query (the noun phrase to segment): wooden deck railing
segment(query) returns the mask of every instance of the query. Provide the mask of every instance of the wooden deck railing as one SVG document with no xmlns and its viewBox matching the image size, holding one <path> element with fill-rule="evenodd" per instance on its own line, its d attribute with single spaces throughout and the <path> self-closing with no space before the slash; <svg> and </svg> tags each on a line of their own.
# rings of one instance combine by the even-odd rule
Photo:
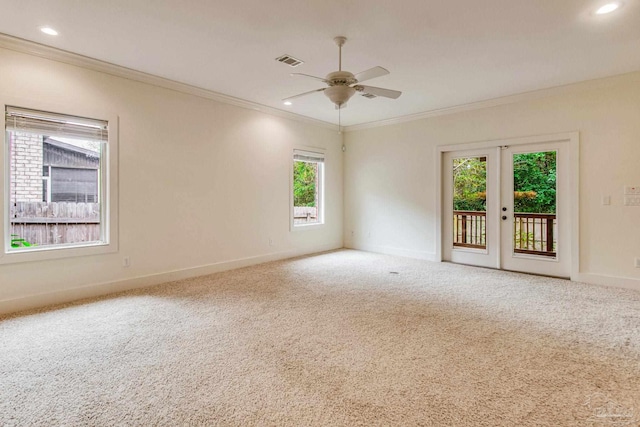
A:
<svg viewBox="0 0 640 427">
<path fill-rule="evenodd" d="M 454 236 L 453 243 L 454 247 L 463 247 L 483 249 L 486 248 L 486 212 L 474 211 L 454 211 Z"/>
<path fill-rule="evenodd" d="M 556 214 L 528 213 L 515 213 L 513 230 L 514 252 L 522 254 L 539 255 L 551 257 L 556 257 Z M 486 212 L 474 211 L 453 211 L 454 232 L 453 247 L 486 249 Z"/>
<path fill-rule="evenodd" d="M 556 257 L 556 242 L 555 240 L 556 214 L 527 213 L 515 213 L 514 227 L 513 231 L 514 241 L 514 252 L 516 253 L 547 256 L 552 257 Z"/>
</svg>

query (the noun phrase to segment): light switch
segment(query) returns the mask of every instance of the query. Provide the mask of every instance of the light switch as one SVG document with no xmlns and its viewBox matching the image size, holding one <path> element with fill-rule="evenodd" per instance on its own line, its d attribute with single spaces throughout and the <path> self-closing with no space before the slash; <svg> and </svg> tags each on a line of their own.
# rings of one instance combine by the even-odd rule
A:
<svg viewBox="0 0 640 427">
<path fill-rule="evenodd" d="M 611 203 L 611 196 L 607 195 L 606 196 L 602 196 L 602 205 L 610 205 Z"/>
</svg>

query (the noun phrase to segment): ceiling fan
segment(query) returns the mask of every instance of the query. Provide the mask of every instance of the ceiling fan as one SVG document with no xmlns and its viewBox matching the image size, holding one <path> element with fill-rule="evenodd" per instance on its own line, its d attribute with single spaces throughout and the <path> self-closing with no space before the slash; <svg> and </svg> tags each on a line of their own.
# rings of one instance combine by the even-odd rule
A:
<svg viewBox="0 0 640 427">
<path fill-rule="evenodd" d="M 389 71 L 382 67 L 378 66 L 372 68 L 354 75 L 350 72 L 342 70 L 342 63 L 341 50 L 347 39 L 342 36 L 334 37 L 334 41 L 339 48 L 339 70 L 330 73 L 324 78 L 309 75 L 300 73 L 292 73 L 291 76 L 300 76 L 307 77 L 324 82 L 328 87 L 318 89 L 293 96 L 283 99 L 285 103 L 294 99 L 318 92 L 323 92 L 335 105 L 337 109 L 345 108 L 349 99 L 357 92 L 368 98 L 383 97 L 396 99 L 403 93 L 399 91 L 369 86 L 358 84 L 364 81 L 389 74 Z"/>
</svg>

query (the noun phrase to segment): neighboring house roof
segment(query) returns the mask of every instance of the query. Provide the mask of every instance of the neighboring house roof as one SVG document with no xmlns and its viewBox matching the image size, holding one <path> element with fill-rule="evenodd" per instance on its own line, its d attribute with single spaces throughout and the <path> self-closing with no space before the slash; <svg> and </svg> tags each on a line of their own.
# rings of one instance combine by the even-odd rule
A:
<svg viewBox="0 0 640 427">
<path fill-rule="evenodd" d="M 95 151 L 70 144 L 60 141 L 51 137 L 45 137 L 44 143 L 48 144 L 67 150 L 88 155 L 94 157 L 99 158 L 99 153 L 95 152 Z"/>
<path fill-rule="evenodd" d="M 44 153 L 43 165 L 52 166 L 78 168 L 90 168 L 95 169 L 99 167 L 99 153 L 88 149 L 60 141 L 50 137 L 45 137 L 43 149 Z"/>
</svg>

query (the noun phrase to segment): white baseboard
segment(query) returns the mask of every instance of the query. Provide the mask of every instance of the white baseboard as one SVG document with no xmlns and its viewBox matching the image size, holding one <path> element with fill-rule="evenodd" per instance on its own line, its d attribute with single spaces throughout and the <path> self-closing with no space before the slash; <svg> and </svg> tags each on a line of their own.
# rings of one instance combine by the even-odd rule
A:
<svg viewBox="0 0 640 427">
<path fill-rule="evenodd" d="M 333 250 L 340 249 L 340 245 L 325 245 L 272 253 L 178 270 L 170 271 L 111 282 L 107 282 L 47 293 L 36 294 L 18 298 L 0 301 L 0 315 L 69 302 L 87 298 L 102 296 L 122 291 L 153 286 L 168 282 L 230 270 L 268 262 Z M 579 273 L 576 281 L 597 285 L 629 289 L 640 291 L 640 279 L 601 275 L 590 273 Z M 346 244 L 345 248 L 432 261 L 436 261 L 436 254 L 424 251 L 416 251 L 379 245 L 355 244 Z"/>
<path fill-rule="evenodd" d="M 168 282 L 230 270 L 268 262 L 339 249 L 342 245 L 324 245 L 314 247 L 302 248 L 210 264 L 184 269 L 170 271 L 111 282 L 106 282 L 52 292 L 31 295 L 18 298 L 0 301 L 0 314 L 5 314 L 70 302 L 82 299 L 102 296 L 122 291 L 153 286 Z"/>
<path fill-rule="evenodd" d="M 345 248 L 377 253 L 400 256 L 431 261 L 438 262 L 436 254 L 424 251 L 416 251 L 386 246 L 365 244 L 359 242 L 357 243 L 346 241 Z M 640 279 L 612 276 L 601 275 L 590 273 L 580 273 L 572 280 L 580 282 L 597 285 L 618 288 L 630 289 L 640 291 Z"/>
<path fill-rule="evenodd" d="M 417 259 L 432 261 L 436 261 L 436 255 L 437 254 L 425 251 L 419 251 L 393 247 L 380 245 L 374 245 L 358 243 L 349 243 L 345 242 L 345 247 L 351 249 L 384 254 L 400 256 Z"/>
<path fill-rule="evenodd" d="M 579 273 L 576 279 L 578 281 L 590 284 L 612 287 L 630 289 L 640 291 L 640 279 L 622 277 L 601 275 L 590 273 Z"/>
</svg>

